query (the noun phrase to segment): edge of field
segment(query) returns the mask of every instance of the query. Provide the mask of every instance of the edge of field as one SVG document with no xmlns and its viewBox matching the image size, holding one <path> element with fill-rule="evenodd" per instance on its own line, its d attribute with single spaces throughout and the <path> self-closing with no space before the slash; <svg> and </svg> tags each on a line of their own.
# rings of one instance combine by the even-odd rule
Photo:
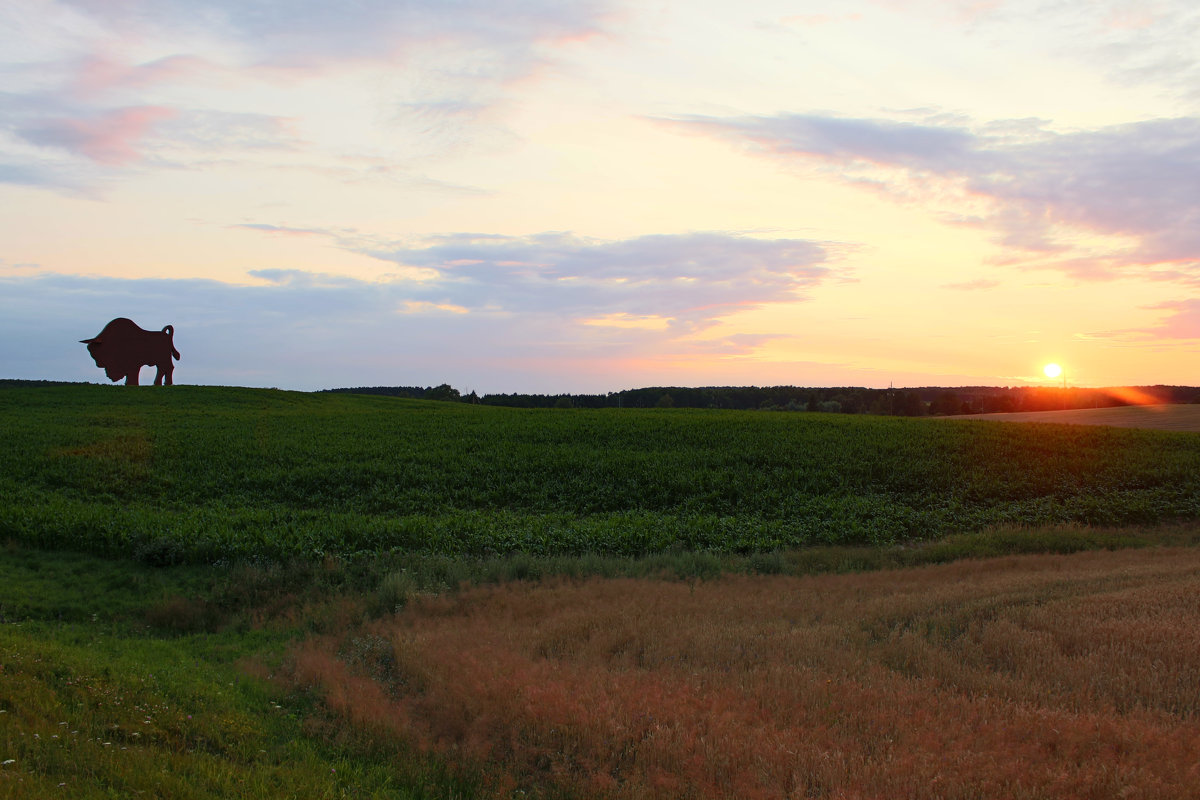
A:
<svg viewBox="0 0 1200 800">
<path fill-rule="evenodd" d="M 951 420 L 983 420 L 1001 422 L 1045 423 L 1080 425 L 1093 425 L 1191 432 L 1200 432 L 1200 404 L 1173 405 L 1147 405 L 1106 408 L 959 415 L 941 418 Z"/>
</svg>

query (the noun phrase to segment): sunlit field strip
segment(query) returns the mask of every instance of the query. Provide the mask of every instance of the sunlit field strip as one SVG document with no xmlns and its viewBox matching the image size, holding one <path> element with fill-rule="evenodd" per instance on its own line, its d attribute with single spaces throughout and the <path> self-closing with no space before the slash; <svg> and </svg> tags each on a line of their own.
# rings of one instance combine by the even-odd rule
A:
<svg viewBox="0 0 1200 800">
<path fill-rule="evenodd" d="M 1178 798 L 1200 796 L 1200 550 L 1165 548 L 1132 552 L 1015 557 L 867 574 L 805 578 L 729 576 L 701 583 L 619 580 L 502 586 L 415 600 L 396 615 L 347 634 L 310 642 L 295 649 L 294 681 L 313 688 L 352 725 L 492 769 L 498 789 L 554 787 L 588 797 Z"/>
<path fill-rule="evenodd" d="M 943 418 L 949 420 L 970 420 L 975 419 L 1002 422 L 1037 422 L 1061 424 L 1110 426 L 1175 431 L 1200 432 L 1200 404 L 1184 405 L 1148 405 L 1090 409 L 1074 409 L 1055 411 L 1021 412 L 967 415 Z"/>
</svg>

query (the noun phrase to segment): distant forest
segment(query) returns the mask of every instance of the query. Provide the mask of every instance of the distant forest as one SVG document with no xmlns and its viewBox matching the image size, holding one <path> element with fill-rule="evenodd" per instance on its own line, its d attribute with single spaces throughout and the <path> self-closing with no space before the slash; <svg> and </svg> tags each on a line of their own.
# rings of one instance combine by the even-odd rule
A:
<svg viewBox="0 0 1200 800">
<path fill-rule="evenodd" d="M 1090 388 L 968 386 L 873 389 L 861 387 L 799 387 L 795 386 L 747 387 L 650 387 L 599 394 L 462 394 L 447 383 L 431 387 L 405 386 L 381 386 L 325 389 L 320 392 L 347 393 L 476 403 L 488 405 L 530 408 L 638 408 L 671 407 L 780 411 L 799 411 L 906 416 L 949 415 L 1110 407 L 1139 404 L 1177 404 L 1200 403 L 1200 387 L 1156 385 L 1150 386 Z M 0 379 L 0 387 L 74 385 L 89 385 L 83 382 L 12 379 Z"/>
<path fill-rule="evenodd" d="M 329 389 L 321 391 L 456 401 L 525 408 L 634 408 L 677 407 L 777 411 L 799 411 L 906 416 L 947 415 L 1110 407 L 1126 405 L 1200 403 L 1200 386 L 1150 386 L 1097 388 L 1019 387 L 991 387 L 987 386 L 872 389 L 861 387 L 799 387 L 795 386 L 749 387 L 651 387 L 599 394 L 463 394 L 446 383 L 435 387 L 364 387 Z"/>
</svg>

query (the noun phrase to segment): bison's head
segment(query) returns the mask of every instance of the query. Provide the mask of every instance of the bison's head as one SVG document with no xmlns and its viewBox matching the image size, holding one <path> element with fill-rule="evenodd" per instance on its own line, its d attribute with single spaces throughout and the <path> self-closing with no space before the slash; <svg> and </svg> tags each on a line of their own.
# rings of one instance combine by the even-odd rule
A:
<svg viewBox="0 0 1200 800">
<path fill-rule="evenodd" d="M 87 345 L 88 352 L 92 357 L 97 366 L 105 369 L 106 376 L 113 382 L 120 380 L 126 377 L 123 371 L 121 373 L 115 365 L 109 364 L 105 356 L 105 351 L 102 340 L 98 337 L 79 341 Z"/>
</svg>

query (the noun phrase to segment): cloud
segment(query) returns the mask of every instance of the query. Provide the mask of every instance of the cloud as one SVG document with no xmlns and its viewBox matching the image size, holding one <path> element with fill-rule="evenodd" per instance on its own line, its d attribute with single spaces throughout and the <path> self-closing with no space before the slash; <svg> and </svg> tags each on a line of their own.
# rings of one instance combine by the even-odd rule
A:
<svg viewBox="0 0 1200 800">
<path fill-rule="evenodd" d="M 943 170 L 956 163 L 961 163 L 974 148 L 974 137 L 965 130 L 933 127 L 883 120 L 852 119 L 811 115 L 793 114 L 774 117 L 749 117 L 729 119 L 702 117 L 685 117 L 677 121 L 683 126 L 709 133 L 776 155 L 796 155 L 850 161 L 864 161 L 923 170 Z"/>
<path fill-rule="evenodd" d="M 1053 14 L 1079 14 L 1078 27 L 1094 35 L 1066 38 L 1067 51 L 1086 59 L 1104 69 L 1113 80 L 1127 85 L 1144 86 L 1149 83 L 1167 87 L 1180 96 L 1193 102 L 1200 99 L 1200 56 L 1193 45 L 1200 35 L 1200 13 L 1194 4 L 1185 2 L 1131 4 L 1118 0 L 1101 0 L 1085 7 L 1068 4 L 1046 4 L 1046 10 Z"/>
<path fill-rule="evenodd" d="M 1190 300 L 1166 302 L 1150 307 L 1171 312 L 1159 327 L 1146 332 L 1154 338 L 1159 339 L 1190 340 L 1200 340 L 1200 299 L 1188 299 Z"/>
<path fill-rule="evenodd" d="M 231 228 L 246 229 L 272 234 L 288 236 L 330 236 L 330 231 L 319 228 L 304 228 L 257 223 L 242 223 L 230 225 Z M 252 274 L 260 275 L 271 270 L 265 270 Z"/>
<path fill-rule="evenodd" d="M 608 387 L 598 378 L 633 360 L 747 356 L 771 337 L 744 335 L 708 340 L 696 339 L 695 332 L 722 316 L 757 304 L 795 300 L 830 274 L 821 246 L 800 240 L 758 240 L 718 233 L 597 242 L 562 234 L 516 237 L 449 235 L 423 247 L 393 248 L 386 255 L 398 263 L 421 266 L 432 278 L 371 281 L 292 270 L 256 270 L 250 274 L 262 283 L 238 286 L 208 280 L 122 279 L 46 273 L 0 276 L 0 362 L 11 377 L 75 380 L 103 380 L 77 343 L 117 316 L 127 316 L 149 330 L 172 324 L 182 359 L 176 377 L 181 382 L 312 388 L 347 385 L 434 385 L 444 381 L 488 391 L 550 390 L 564 386 L 569 363 L 573 385 L 592 380 L 597 391 Z M 665 324 L 595 325 L 606 318 L 618 321 L 666 320 Z"/>
<path fill-rule="evenodd" d="M 69 175 L 38 164 L 17 164 L 0 162 L 0 184 L 8 184 L 46 188 L 51 188 L 75 194 L 86 193 L 82 182 L 72 179 Z"/>
<path fill-rule="evenodd" d="M 362 253 L 403 266 L 433 270 L 438 277 L 413 288 L 421 300 L 475 309 L 497 309 L 515 313 L 552 311 L 563 316 L 596 318 L 614 314 L 670 320 L 675 328 L 698 328 L 730 313 L 768 303 L 794 300 L 830 275 L 825 248 L 807 240 L 762 240 L 720 233 L 698 233 L 683 235 L 653 235 L 612 242 L 590 240 L 564 233 L 545 233 L 526 237 L 462 234 L 443 236 L 417 247 L 380 247 L 361 249 Z"/>
<path fill-rule="evenodd" d="M 1039 58 L 1053 57 L 1101 71 L 1112 82 L 1150 91 L 1168 92 L 1190 101 L 1200 100 L 1200 56 L 1194 44 L 1200 36 L 1200 8 L 1185 0 L 1159 0 L 1135 4 L 1125 0 L 1091 0 L 1085 4 L 1055 0 L 872 0 L 872 4 L 909 18 L 919 17 L 927 24 L 953 27 L 946 34 L 957 37 L 979 36 L 980 44 L 992 50 L 998 41 L 1018 44 Z"/>
<path fill-rule="evenodd" d="M 155 36 L 203 33 L 238 44 L 247 59 L 274 66 L 304 68 L 330 62 L 398 59 L 419 43 L 440 42 L 504 52 L 516 61 L 538 41 L 556 42 L 596 34 L 606 7 L 592 0 L 519 0 L 501 4 L 480 0 L 357 0 L 353 3 L 330 3 L 323 0 L 293 0 L 287 3 L 268 3 L 228 0 L 69 0 L 68 4 L 114 29 Z"/>
<path fill-rule="evenodd" d="M 1193 350 L 1200 345 L 1200 299 L 1188 299 L 1179 301 L 1169 301 L 1141 307 L 1149 310 L 1166 312 L 1156 325 L 1143 328 L 1122 328 L 1075 333 L 1075 338 L 1086 341 L 1101 341 L 1112 347 L 1156 347 L 1161 350 L 1179 350 L 1180 342 L 1191 341 Z"/>
<path fill-rule="evenodd" d="M 508 87 L 552 63 L 556 48 L 601 32 L 608 5 L 600 0 L 523 0 L 501 4 L 472 0 L 360 0 L 346 4 L 301 0 L 282 4 L 218 0 L 47 0 L 39 14 L 0 8 L 0 44 L 6 48 L 5 91 L 0 93 L 0 162 L 38 166 L 36 174 L 7 170 L 5 181 L 75 193 L 92 191 L 131 170 L 209 164 L 211 154 L 245 156 L 266 150 L 299 152 L 306 156 L 302 166 L 344 180 L 393 179 L 397 167 L 407 171 L 406 161 L 470 144 L 504 128 L 489 112 L 503 104 Z M 377 96 L 366 101 L 350 90 L 338 110 L 372 120 L 333 131 L 321 121 L 307 126 L 319 134 L 310 142 L 295 133 L 339 79 L 374 88 Z M 373 128 L 389 127 L 387 140 L 402 140 L 405 157 L 377 170 L 329 169 L 348 155 L 388 156 Z M 280 114 L 247 113 L 244 90 L 262 91 L 269 86 L 272 109 L 296 109 L 297 120 Z M 57 161 L 64 154 L 103 170 L 70 171 Z M 309 83 L 320 98 L 304 94 Z M 21 152 L 12 142 L 33 147 Z"/>
<path fill-rule="evenodd" d="M 36 145 L 57 147 L 80 154 L 100 164 L 119 166 L 141 160 L 140 144 L 155 125 L 174 116 L 175 110 L 159 106 L 142 106 L 116 109 L 84 117 L 46 120 L 32 127 L 18 129 L 19 136 Z"/>
<path fill-rule="evenodd" d="M 243 154 L 254 154 L 269 150 L 284 153 L 298 149 L 301 143 L 291 131 L 291 120 L 263 114 L 222 112 L 151 105 L 98 109 L 78 102 L 67 95 L 37 94 L 0 96 L 0 158 L 11 162 L 6 167 L 0 160 L 0 182 L 48 188 L 68 194 L 97 195 L 101 187 L 132 170 L 166 166 L 187 166 L 216 155 L 226 159 Z"/>
<path fill-rule="evenodd" d="M 182 109 L 168 122 L 160 127 L 161 137 L 158 144 L 204 153 L 237 151 L 290 150 L 298 148 L 302 143 L 292 130 L 292 120 L 287 117 L 255 113 L 226 112 L 207 110 Z"/>
<path fill-rule="evenodd" d="M 200 57 L 185 55 L 171 55 L 140 63 L 132 63 L 101 52 L 91 52 L 80 57 L 74 67 L 74 73 L 69 90 L 80 100 L 93 99 L 106 93 L 131 90 L 142 90 L 159 83 L 171 83 L 218 69 L 214 63 Z"/>
<path fill-rule="evenodd" d="M 837 167 L 846 180 L 861 181 L 866 175 L 874 183 L 906 193 L 939 181 L 938 191 L 955 190 L 967 197 L 985 198 L 991 207 L 977 220 L 960 216 L 962 223 L 980 222 L 994 228 L 1006 246 L 1050 252 L 1064 248 L 1062 232 L 1071 229 L 1131 238 L 1136 244 L 1122 252 L 1110 254 L 1104 270 L 1177 262 L 1185 275 L 1200 271 L 1200 173 L 1200 118 L 1161 119 L 1059 134 L 1029 121 L 971 129 L 963 126 L 800 115 L 782 115 L 769 117 L 690 117 L 669 121 L 686 129 L 722 138 L 776 158 L 803 159 Z M 1082 275 L 1077 261 L 1072 268 Z"/>
</svg>

